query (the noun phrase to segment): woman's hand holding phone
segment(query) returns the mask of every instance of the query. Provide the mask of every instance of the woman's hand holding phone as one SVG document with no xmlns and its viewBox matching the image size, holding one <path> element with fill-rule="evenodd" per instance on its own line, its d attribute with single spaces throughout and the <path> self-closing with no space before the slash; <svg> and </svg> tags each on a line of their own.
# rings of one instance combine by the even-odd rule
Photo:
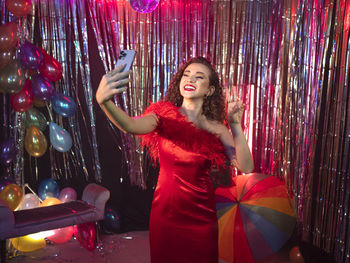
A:
<svg viewBox="0 0 350 263">
<path fill-rule="evenodd" d="M 116 95 L 123 92 L 128 88 L 130 71 L 132 64 L 136 54 L 135 50 L 121 50 L 115 69 L 108 72 L 103 76 L 101 80 L 98 88 L 96 94 L 96 99 L 99 104 L 103 104 L 111 99 Z"/>
</svg>

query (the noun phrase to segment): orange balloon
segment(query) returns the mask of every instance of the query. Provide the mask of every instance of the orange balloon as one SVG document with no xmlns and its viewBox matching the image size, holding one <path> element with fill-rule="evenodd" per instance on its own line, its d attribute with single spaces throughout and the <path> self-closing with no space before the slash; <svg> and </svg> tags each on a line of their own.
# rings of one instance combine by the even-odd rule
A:
<svg viewBox="0 0 350 263">
<path fill-rule="evenodd" d="M 5 4 L 9 11 L 16 16 L 20 17 L 21 16 L 25 16 L 31 13 L 32 11 L 32 5 L 31 0 L 6 0 Z"/>
<path fill-rule="evenodd" d="M 42 207 L 54 205 L 61 204 L 62 202 L 58 199 L 53 197 L 49 197 L 47 198 L 42 202 L 40 206 Z"/>
<path fill-rule="evenodd" d="M 298 246 L 296 246 L 292 248 L 289 253 L 289 257 L 291 262 L 294 263 L 305 263 L 305 261 L 302 255 Z"/>
<path fill-rule="evenodd" d="M 7 51 L 12 49 L 16 46 L 18 41 L 17 30 L 17 25 L 15 22 L 11 22 L 0 26 L 0 50 L 3 51 Z"/>
<path fill-rule="evenodd" d="M 25 142 L 24 141 L 26 151 L 32 156 L 35 157 L 39 157 L 43 155 L 46 151 L 47 147 L 47 141 L 45 136 L 38 127 L 34 126 L 30 126 L 26 131 Z"/>
<path fill-rule="evenodd" d="M 7 203 L 7 204 L 12 211 L 14 211 L 20 204 L 22 200 L 23 196 L 23 192 L 22 187 L 19 186 L 15 184 L 8 184 L 0 193 L 0 198 Z"/>
</svg>

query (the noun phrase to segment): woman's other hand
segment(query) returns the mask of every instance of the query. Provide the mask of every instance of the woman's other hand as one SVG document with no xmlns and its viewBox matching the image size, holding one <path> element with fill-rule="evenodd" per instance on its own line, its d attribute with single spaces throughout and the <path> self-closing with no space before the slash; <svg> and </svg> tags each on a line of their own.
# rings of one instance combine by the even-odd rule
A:
<svg viewBox="0 0 350 263">
<path fill-rule="evenodd" d="M 108 101 L 115 95 L 121 93 L 127 89 L 128 88 L 129 78 L 131 71 L 122 72 L 122 71 L 125 66 L 126 65 L 122 65 L 120 66 L 115 69 L 108 72 L 103 76 L 101 80 L 98 88 L 96 92 L 96 98 L 97 102 L 101 105 Z"/>
<path fill-rule="evenodd" d="M 228 121 L 230 124 L 239 123 L 240 125 L 243 114 L 245 108 L 245 104 L 241 101 L 239 99 L 235 99 L 235 101 L 229 101 L 228 104 Z"/>
</svg>

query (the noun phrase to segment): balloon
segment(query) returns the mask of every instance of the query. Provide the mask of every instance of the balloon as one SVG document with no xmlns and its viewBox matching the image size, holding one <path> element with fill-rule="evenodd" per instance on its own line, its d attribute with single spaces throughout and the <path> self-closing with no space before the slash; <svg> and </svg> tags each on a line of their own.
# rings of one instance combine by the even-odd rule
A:
<svg viewBox="0 0 350 263">
<path fill-rule="evenodd" d="M 87 249 L 90 251 L 91 251 L 95 248 L 96 234 L 96 227 L 94 223 L 93 222 L 89 222 L 87 223 L 79 224 L 74 226 L 74 235 L 79 242 Z"/>
<path fill-rule="evenodd" d="M 53 92 L 53 83 L 43 76 L 39 74 L 37 74 L 31 77 L 33 78 L 31 79 L 32 83 L 32 89 L 34 96 L 40 100 L 47 101 L 49 101 Z"/>
<path fill-rule="evenodd" d="M 26 68 L 33 70 L 36 70 L 40 68 L 40 67 L 43 63 L 43 55 L 40 49 L 33 44 L 27 41 L 26 40 L 20 48 L 20 52 L 19 56 L 21 64 Z"/>
<path fill-rule="evenodd" d="M 30 126 L 27 130 L 26 132 L 25 141 L 25 148 L 28 153 L 32 156 L 35 157 L 39 157 L 43 155 L 46 151 L 47 147 L 47 142 L 45 137 L 38 127 L 34 126 Z"/>
<path fill-rule="evenodd" d="M 129 2 L 132 8 L 136 11 L 142 13 L 148 13 L 153 11 L 158 5 L 160 1 L 161 0 L 129 0 Z"/>
<path fill-rule="evenodd" d="M 34 251 L 42 248 L 46 246 L 46 240 L 45 242 L 44 238 L 36 239 L 31 236 L 33 235 L 27 235 L 22 237 L 12 238 L 11 241 L 12 245 L 19 251 L 28 252 Z"/>
<path fill-rule="evenodd" d="M 40 206 L 40 202 L 38 198 L 38 197 L 31 193 L 27 193 L 29 194 L 25 194 L 19 207 L 19 210 L 25 210 L 27 209 L 36 208 Z"/>
<path fill-rule="evenodd" d="M 25 16 L 31 13 L 32 12 L 32 8 L 31 1 L 27 0 L 6 0 L 5 4 L 9 11 L 16 16 L 20 17 L 21 16 Z"/>
<path fill-rule="evenodd" d="M 15 50 L 13 48 L 12 50 L 0 51 L 0 70 L 6 66 L 13 58 L 15 54 Z"/>
<path fill-rule="evenodd" d="M 8 184 L 0 193 L 0 198 L 7 203 L 7 204 L 12 211 L 13 211 L 18 207 L 22 200 L 23 196 L 23 191 L 21 187 L 15 184 Z"/>
<path fill-rule="evenodd" d="M 38 188 L 38 193 L 39 197 L 43 200 L 50 197 L 54 197 L 60 202 L 57 198 L 59 194 L 59 188 L 58 183 L 54 180 L 50 178 L 46 179 L 44 179 L 40 184 Z"/>
<path fill-rule="evenodd" d="M 71 148 L 72 144 L 72 139 L 70 134 L 63 128 L 55 123 L 51 122 L 50 121 L 49 127 L 50 133 L 49 131 L 50 137 L 50 141 L 52 145 L 57 151 L 62 152 L 66 152 Z"/>
<path fill-rule="evenodd" d="M 42 75 L 49 79 L 50 81 L 54 82 L 58 80 L 62 77 L 62 74 L 63 70 L 61 64 L 54 58 L 48 54 L 42 49 L 41 48 L 43 55 L 43 63 L 39 70 L 41 74 Z"/>
<path fill-rule="evenodd" d="M 112 206 L 106 205 L 105 210 L 103 222 L 103 224 L 106 228 L 108 230 L 114 232 L 118 232 L 120 229 L 120 214 L 111 207 Z"/>
<path fill-rule="evenodd" d="M 52 106 L 55 112 L 60 115 L 64 117 L 72 117 L 74 114 L 76 110 L 76 104 L 72 98 L 57 92 L 52 95 L 51 100 Z"/>
<path fill-rule="evenodd" d="M 43 207 L 55 205 L 63 203 L 60 200 L 54 197 L 46 197 L 46 199 L 42 202 L 40 206 Z"/>
<path fill-rule="evenodd" d="M 4 166 L 8 166 L 16 157 L 16 150 L 15 143 L 13 138 L 7 138 L 9 139 L 5 139 L 0 145 L 0 164 Z"/>
<path fill-rule="evenodd" d="M 74 230 L 73 226 L 67 226 L 69 227 L 60 228 L 53 230 L 53 234 L 49 236 L 46 238 L 55 243 L 60 244 L 64 243 L 68 241 L 72 238 Z"/>
<path fill-rule="evenodd" d="M 43 113 L 36 109 L 37 108 L 32 107 L 26 111 L 25 125 L 28 129 L 31 126 L 35 126 L 39 128 L 42 132 L 43 131 L 45 130 L 47 125 L 47 121 Z"/>
<path fill-rule="evenodd" d="M 292 248 L 289 253 L 289 257 L 291 262 L 294 263 L 305 263 L 304 259 L 300 251 L 298 246 L 296 246 Z"/>
<path fill-rule="evenodd" d="M 18 41 L 17 30 L 17 25 L 15 22 L 11 22 L 0 26 L 0 50 L 3 51 L 8 51 L 16 47 Z"/>
<path fill-rule="evenodd" d="M 24 86 L 23 87 L 19 92 L 11 95 L 10 98 L 10 103 L 13 109 L 18 112 L 24 112 L 30 108 L 32 106 L 33 102 L 33 95 L 31 87 L 31 83 L 29 79 L 27 79 Z"/>
<path fill-rule="evenodd" d="M 69 187 L 66 187 L 61 190 L 58 198 L 61 202 L 65 203 L 71 201 L 73 201 L 77 199 L 77 194 L 75 190 L 73 188 Z"/>
<path fill-rule="evenodd" d="M 6 178 L 2 179 L 0 181 L 0 193 L 7 185 L 11 184 L 14 184 L 15 183 L 12 179 Z"/>
<path fill-rule="evenodd" d="M 9 64 L 4 67 L 0 72 L 0 86 L 5 92 L 12 93 L 16 93 L 20 91 L 25 83 L 26 79 L 25 74 L 25 70 L 20 64 L 18 60 L 12 60 Z"/>
</svg>

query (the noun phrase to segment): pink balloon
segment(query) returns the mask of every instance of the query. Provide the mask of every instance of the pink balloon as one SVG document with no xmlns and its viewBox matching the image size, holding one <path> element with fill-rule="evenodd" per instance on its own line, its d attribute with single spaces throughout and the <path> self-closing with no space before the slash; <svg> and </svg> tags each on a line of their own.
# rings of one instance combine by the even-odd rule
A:
<svg viewBox="0 0 350 263">
<path fill-rule="evenodd" d="M 25 194 L 20 205 L 19 210 L 23 210 L 35 208 L 40 206 L 40 202 L 38 198 L 34 194 L 30 193 L 26 194 Z"/>
<path fill-rule="evenodd" d="M 67 226 L 69 227 L 60 228 L 53 230 L 54 233 L 46 238 L 50 239 L 49 240 L 55 243 L 60 244 L 64 243 L 70 240 L 73 235 L 74 230 L 73 226 Z"/>
<path fill-rule="evenodd" d="M 74 235 L 77 239 L 84 247 L 90 251 L 91 251 L 95 248 L 96 242 L 96 227 L 94 223 L 93 222 L 89 222 L 87 223 L 79 224 L 74 226 Z"/>
<path fill-rule="evenodd" d="M 65 187 L 67 188 L 63 188 L 60 192 L 58 199 L 63 203 L 76 200 L 77 199 L 77 195 L 76 191 L 73 188 L 69 187 Z"/>
</svg>

